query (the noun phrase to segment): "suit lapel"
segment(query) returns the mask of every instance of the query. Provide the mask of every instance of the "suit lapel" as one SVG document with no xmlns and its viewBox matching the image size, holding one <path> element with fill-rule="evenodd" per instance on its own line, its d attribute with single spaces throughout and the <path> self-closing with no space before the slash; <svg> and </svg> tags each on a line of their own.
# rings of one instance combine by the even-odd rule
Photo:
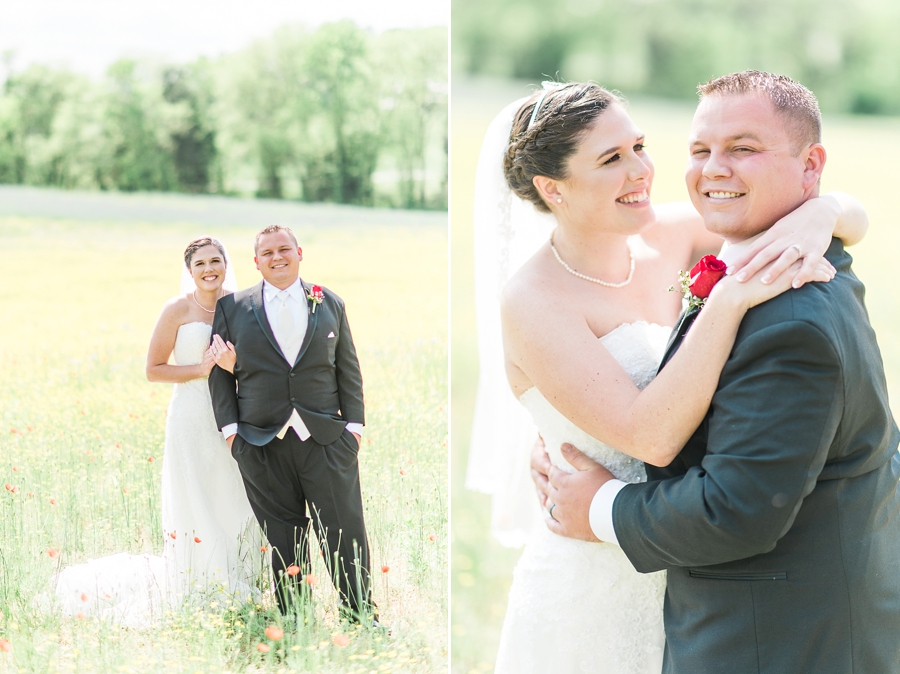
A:
<svg viewBox="0 0 900 674">
<path fill-rule="evenodd" d="M 263 282 L 261 282 L 251 290 L 250 299 L 254 314 L 263 332 L 270 343 L 276 351 L 280 354 L 282 353 L 267 318 L 264 306 Z"/>
<path fill-rule="evenodd" d="M 699 307 L 682 312 L 678 323 L 671 334 L 662 359 L 658 372 L 662 370 L 665 365 L 677 350 L 693 323 L 699 313 Z"/>
<path fill-rule="evenodd" d="M 297 364 L 304 354 L 310 343 L 317 324 L 318 317 L 321 313 L 322 305 L 319 305 L 317 311 L 311 311 L 311 300 L 308 299 L 311 292 L 311 285 L 301 281 L 306 297 L 306 302 L 308 321 L 306 333 L 293 366 Z"/>
</svg>

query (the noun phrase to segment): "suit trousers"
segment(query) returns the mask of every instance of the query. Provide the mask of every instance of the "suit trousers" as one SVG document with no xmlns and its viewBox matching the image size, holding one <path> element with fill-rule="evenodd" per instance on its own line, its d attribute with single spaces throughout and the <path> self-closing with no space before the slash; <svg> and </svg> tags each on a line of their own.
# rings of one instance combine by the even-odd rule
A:
<svg viewBox="0 0 900 674">
<path fill-rule="evenodd" d="M 324 446 L 317 443 L 312 438 L 302 441 L 291 428 L 282 439 L 276 438 L 264 446 L 251 445 L 237 434 L 232 447 L 232 454 L 240 469 L 251 506 L 270 543 L 277 598 L 283 614 L 289 609 L 292 595 L 301 596 L 301 582 L 310 569 L 309 532 L 315 531 L 324 560 L 344 606 L 353 618 L 375 611 L 371 601 L 369 548 L 364 524 L 358 465 L 358 445 L 355 437 L 346 429 L 335 442 Z M 289 577 L 285 572 L 292 563 L 300 566 L 301 574 Z"/>
</svg>

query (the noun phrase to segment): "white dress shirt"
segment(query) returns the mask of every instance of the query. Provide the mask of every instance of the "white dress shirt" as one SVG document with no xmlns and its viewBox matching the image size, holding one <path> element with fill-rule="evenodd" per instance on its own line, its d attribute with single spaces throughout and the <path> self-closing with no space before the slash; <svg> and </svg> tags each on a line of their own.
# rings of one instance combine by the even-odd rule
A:
<svg viewBox="0 0 900 674">
<path fill-rule="evenodd" d="M 263 282 L 264 305 L 267 319 L 283 355 L 289 364 L 293 367 L 308 329 L 309 313 L 306 291 L 299 279 L 283 291 L 266 281 Z M 289 428 L 293 428 L 300 439 L 306 441 L 311 435 L 295 407 L 290 417 L 276 436 L 282 440 Z M 238 424 L 228 424 L 221 430 L 226 439 L 237 433 Z M 359 423 L 347 423 L 347 429 L 361 436 L 363 425 Z"/>
<path fill-rule="evenodd" d="M 615 499 L 619 492 L 628 483 L 613 479 L 603 485 L 594 496 L 590 505 L 589 518 L 591 528 L 596 537 L 602 541 L 619 545 L 613 523 L 613 508 Z M 729 265 L 761 234 L 741 242 L 732 244 L 725 243 L 717 257 Z"/>
</svg>

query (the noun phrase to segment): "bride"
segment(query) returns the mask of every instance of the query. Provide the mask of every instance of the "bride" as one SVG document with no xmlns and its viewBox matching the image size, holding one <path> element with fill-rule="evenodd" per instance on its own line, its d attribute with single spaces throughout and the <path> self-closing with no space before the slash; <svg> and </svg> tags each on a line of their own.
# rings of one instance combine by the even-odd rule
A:
<svg viewBox="0 0 900 674">
<path fill-rule="evenodd" d="M 246 596 L 260 567 L 260 536 L 238 469 L 215 422 L 207 384 L 208 374 L 216 363 L 229 370 L 234 364 L 234 349 L 218 340 L 210 347 L 212 324 L 217 299 L 237 288 L 223 243 L 207 236 L 191 242 L 185 250 L 181 294 L 166 302 L 153 331 L 148 352 L 146 371 L 149 381 L 176 384 L 167 414 L 161 486 L 164 546 L 162 556 L 117 554 L 62 569 L 57 578 L 56 594 L 66 615 L 93 614 L 130 626 L 141 626 L 184 601 L 214 593 Z"/>
<path fill-rule="evenodd" d="M 680 312 L 680 296 L 665 290 L 703 254 L 721 249 L 723 240 L 707 232 L 691 205 L 671 204 L 655 209 L 650 204 L 654 169 L 640 132 L 616 96 L 594 84 L 554 84 L 506 108 L 492 123 L 482 149 L 476 184 L 476 283 L 481 371 L 467 484 L 494 495 L 493 529 L 505 543 L 529 540 L 514 573 L 496 666 L 496 672 L 587 672 L 659 674 L 662 662 L 664 574 L 638 574 L 617 545 L 560 538 L 541 525 L 533 528 L 535 501 L 528 477 L 528 449 L 538 428 L 554 464 L 573 471 L 558 449 L 565 441 L 577 446 L 623 481 L 645 481 L 643 462 L 666 466 L 703 418 L 745 311 L 804 281 L 829 281 L 835 271 L 822 257 L 834 233 L 849 244 L 861 239 L 867 218 L 853 198 L 838 193 L 811 200 L 764 233 L 746 253 L 729 262 L 732 275 L 718 283 L 687 339 L 662 374 L 654 379 L 671 328 Z"/>
</svg>

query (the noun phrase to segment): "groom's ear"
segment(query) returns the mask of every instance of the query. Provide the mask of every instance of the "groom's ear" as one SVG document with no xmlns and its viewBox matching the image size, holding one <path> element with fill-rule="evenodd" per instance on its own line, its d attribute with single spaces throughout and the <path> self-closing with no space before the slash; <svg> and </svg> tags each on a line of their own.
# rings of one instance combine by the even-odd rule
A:
<svg viewBox="0 0 900 674">
<path fill-rule="evenodd" d="M 259 270 L 260 268 L 260 267 L 257 256 L 254 256 L 254 262 L 256 266 L 256 269 Z"/>
<path fill-rule="evenodd" d="M 559 198 L 561 197 L 557 180 L 544 176 L 534 176 L 533 180 L 533 184 L 538 193 L 548 205 L 556 205 Z"/>
<path fill-rule="evenodd" d="M 302 249 L 299 245 L 297 250 L 298 252 L 299 261 L 301 261 L 303 260 L 303 256 Z"/>
<path fill-rule="evenodd" d="M 803 188 L 808 189 L 818 184 L 822 174 L 826 160 L 826 153 L 823 145 L 819 143 L 812 143 L 805 151 L 805 159 L 803 181 Z"/>
</svg>

